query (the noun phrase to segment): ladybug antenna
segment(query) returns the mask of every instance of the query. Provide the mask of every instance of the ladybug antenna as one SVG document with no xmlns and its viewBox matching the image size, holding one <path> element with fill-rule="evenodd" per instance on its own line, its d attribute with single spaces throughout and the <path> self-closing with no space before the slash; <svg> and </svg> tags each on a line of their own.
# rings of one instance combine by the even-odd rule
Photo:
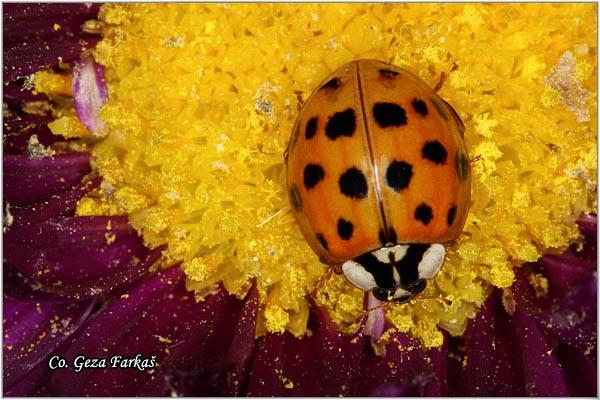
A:
<svg viewBox="0 0 600 400">
<path fill-rule="evenodd" d="M 442 87 L 447 79 L 449 75 L 450 74 L 443 71 L 440 74 L 440 78 L 433 89 L 433 90 L 436 94 Z M 454 62 L 452 66 L 451 65 L 450 73 L 458 69 L 458 65 Z"/>
<path fill-rule="evenodd" d="M 384 301 L 373 307 L 369 307 L 369 303 L 368 301 L 366 307 L 363 311 L 360 316 L 356 318 L 354 322 L 358 322 L 363 321 L 367 318 L 369 313 L 384 308 L 382 309 L 387 309 L 391 302 L 387 301 Z"/>
</svg>

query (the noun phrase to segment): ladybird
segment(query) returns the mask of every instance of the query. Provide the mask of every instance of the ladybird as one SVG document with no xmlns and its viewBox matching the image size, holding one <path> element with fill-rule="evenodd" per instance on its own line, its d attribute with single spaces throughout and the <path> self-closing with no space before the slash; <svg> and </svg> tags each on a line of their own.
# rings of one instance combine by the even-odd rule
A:
<svg viewBox="0 0 600 400">
<path fill-rule="evenodd" d="M 390 64 L 373 60 L 357 60 L 342 66 L 322 82 L 303 105 L 296 122 L 285 155 L 287 186 L 292 210 L 307 242 L 323 263 L 334 266 L 353 284 L 366 291 L 371 291 L 378 300 L 402 302 L 409 300 L 425 289 L 426 281 L 437 274 L 445 259 L 445 243 L 455 240 L 462 230 L 467 216 L 470 199 L 470 162 L 463 136 L 465 128 L 456 111 L 417 76 L 406 70 Z"/>
</svg>

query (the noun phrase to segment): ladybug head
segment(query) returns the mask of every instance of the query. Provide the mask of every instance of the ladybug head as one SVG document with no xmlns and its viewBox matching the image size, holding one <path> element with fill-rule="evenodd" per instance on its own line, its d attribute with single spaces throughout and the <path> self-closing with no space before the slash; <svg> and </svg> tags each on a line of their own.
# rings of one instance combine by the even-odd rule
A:
<svg viewBox="0 0 600 400">
<path fill-rule="evenodd" d="M 391 247 L 384 247 L 345 262 L 342 266 L 343 273 L 352 284 L 366 291 L 372 291 L 374 296 L 381 301 L 392 301 L 400 303 L 408 301 L 423 291 L 426 286 L 426 280 L 435 277 L 444 261 L 445 253 L 445 247 L 439 244 L 411 244 L 409 245 L 398 245 Z"/>
</svg>

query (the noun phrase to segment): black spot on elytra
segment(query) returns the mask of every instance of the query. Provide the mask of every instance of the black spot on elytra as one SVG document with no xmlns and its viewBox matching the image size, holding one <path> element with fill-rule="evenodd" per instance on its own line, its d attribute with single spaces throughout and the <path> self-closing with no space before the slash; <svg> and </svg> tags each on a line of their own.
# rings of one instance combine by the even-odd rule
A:
<svg viewBox="0 0 600 400">
<path fill-rule="evenodd" d="M 448 154 L 444 146 L 438 141 L 434 140 L 435 141 L 427 141 L 422 149 L 422 157 L 433 162 L 437 164 L 443 164 L 446 162 Z"/>
<path fill-rule="evenodd" d="M 344 240 L 348 240 L 352 237 L 353 231 L 353 224 L 349 221 L 346 220 L 342 218 L 341 217 L 338 221 L 337 227 L 337 231 L 340 238 Z"/>
<path fill-rule="evenodd" d="M 294 183 L 290 188 L 290 198 L 292 205 L 295 210 L 298 210 L 302 208 L 302 201 L 297 187 Z"/>
<path fill-rule="evenodd" d="M 372 110 L 374 118 L 376 122 L 381 128 L 385 128 L 393 126 L 397 127 L 405 125 L 407 122 L 406 113 L 404 109 L 399 105 L 395 103 L 375 103 Z"/>
<path fill-rule="evenodd" d="M 411 103 L 412 106 L 415 111 L 419 114 L 425 117 L 428 113 L 428 109 L 426 103 L 422 100 L 415 98 L 414 98 Z"/>
<path fill-rule="evenodd" d="M 310 119 L 307 123 L 305 129 L 305 138 L 308 140 L 312 138 L 316 134 L 318 117 L 315 116 Z"/>
<path fill-rule="evenodd" d="M 416 220 L 417 220 L 421 221 L 424 225 L 428 225 L 428 224 L 431 220 L 433 217 L 432 208 L 428 205 L 425 203 L 421 203 L 415 210 L 414 215 Z"/>
<path fill-rule="evenodd" d="M 400 74 L 398 72 L 391 70 L 383 69 L 379 69 L 378 71 L 381 77 L 387 79 L 393 79 Z"/>
<path fill-rule="evenodd" d="M 386 179 L 387 183 L 391 188 L 397 192 L 399 192 L 409 186 L 412 176 L 413 176 L 412 165 L 404 161 L 399 161 L 393 160 L 389 165 L 386 172 Z"/>
<path fill-rule="evenodd" d="M 395 230 L 391 227 L 387 235 L 386 233 L 383 229 L 379 231 L 379 239 L 382 245 L 385 246 L 389 245 L 390 243 L 393 245 L 397 244 L 397 238 Z"/>
<path fill-rule="evenodd" d="M 352 167 L 347 170 L 340 176 L 339 181 L 339 185 L 341 193 L 348 197 L 352 198 L 361 199 L 366 197 L 368 192 L 368 188 L 366 179 L 363 173 L 359 169 Z"/>
<path fill-rule="evenodd" d="M 324 249 L 327 250 L 328 250 L 328 244 L 323 235 L 319 233 L 317 233 L 316 236 L 316 238 Z"/>
<path fill-rule="evenodd" d="M 341 84 L 340 80 L 338 78 L 334 78 L 330 80 L 323 85 L 321 87 L 319 90 L 331 90 L 339 88 Z"/>
<path fill-rule="evenodd" d="M 326 134 L 329 139 L 334 140 L 342 136 L 351 137 L 356 129 L 356 118 L 354 110 L 350 108 L 346 109 L 346 110 L 333 114 L 330 118 L 326 126 L 325 131 Z"/>
<path fill-rule="evenodd" d="M 453 205 L 449 210 L 447 216 L 447 222 L 448 226 L 451 226 L 455 220 L 457 209 L 456 205 Z"/>
<path fill-rule="evenodd" d="M 456 155 L 455 156 L 455 165 L 460 181 L 464 181 L 468 178 L 469 170 L 469 162 L 466 156 L 466 155 L 463 154 L 457 151 Z"/>
<path fill-rule="evenodd" d="M 307 190 L 314 188 L 320 181 L 324 179 L 325 172 L 321 166 L 317 164 L 309 164 L 305 167 L 303 177 L 304 185 Z"/>
</svg>

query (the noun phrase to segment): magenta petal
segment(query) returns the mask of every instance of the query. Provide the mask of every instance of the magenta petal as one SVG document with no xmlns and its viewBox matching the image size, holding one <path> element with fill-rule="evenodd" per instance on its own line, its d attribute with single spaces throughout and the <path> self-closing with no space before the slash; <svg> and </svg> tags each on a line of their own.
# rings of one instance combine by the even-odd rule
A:
<svg viewBox="0 0 600 400">
<path fill-rule="evenodd" d="M 64 303 L 70 301 L 63 297 L 42 291 L 39 284 L 31 283 L 26 282 L 22 274 L 9 262 L 5 260 L 3 264 L 3 293 L 8 296 L 16 299 L 22 301 L 49 303 Z"/>
<path fill-rule="evenodd" d="M 71 371 L 60 371 L 52 378 L 50 389 L 54 394 L 77 396 L 88 395 L 99 396 L 118 395 L 123 396 L 184 394 L 211 395 L 236 394 L 243 381 L 243 370 L 254 345 L 254 331 L 258 297 L 257 291 L 253 288 L 245 302 L 241 301 L 221 290 L 217 294 L 209 296 L 202 302 L 195 302 L 193 293 L 185 291 L 183 272 L 176 266 L 162 273 L 162 277 L 153 276 L 129 291 L 124 298 L 108 306 L 74 341 L 65 355 L 68 360 L 79 354 L 98 357 L 109 357 L 116 354 L 132 357 L 141 352 L 144 356 L 156 355 L 157 367 L 142 372 L 135 369 L 117 369 L 85 370 L 78 374 Z"/>
<path fill-rule="evenodd" d="M 74 215 L 77 202 L 84 196 L 92 190 L 100 186 L 101 178 L 97 177 L 89 181 L 82 183 L 67 191 L 59 195 L 53 196 L 43 203 L 26 206 L 10 206 L 10 212 L 14 219 L 13 223 L 9 226 L 5 227 L 9 233 L 22 227 L 26 227 L 58 217 L 65 217 Z"/>
<path fill-rule="evenodd" d="M 519 339 L 524 371 L 526 395 L 531 396 L 565 396 L 569 395 L 560 364 L 558 362 L 552 348 L 546 339 L 542 330 L 534 319 L 517 310 L 514 317 L 517 335 Z"/>
<path fill-rule="evenodd" d="M 259 338 L 250 372 L 246 395 L 253 396 L 334 396 L 351 394 L 351 379 L 356 363 L 353 355 L 357 356 L 363 347 L 364 339 L 353 345 L 349 340 L 341 335 L 321 309 L 315 308 L 309 320 L 309 327 L 313 333 L 311 337 L 297 338 L 287 332 L 280 334 L 267 334 Z"/>
<path fill-rule="evenodd" d="M 93 388 L 93 382 L 111 382 L 115 386 L 121 388 L 119 394 L 134 394 L 218 396 L 237 394 L 237 387 L 244 378 L 243 369 L 247 359 L 252 353 L 254 342 L 255 321 L 258 297 L 256 289 L 251 292 L 245 301 L 241 301 L 230 295 L 220 288 L 218 293 L 209 296 L 198 304 L 193 298 L 193 293 L 187 292 L 181 283 L 172 293 L 154 307 L 147 317 L 141 318 L 130 330 L 136 333 L 135 338 L 127 336 L 116 344 L 119 351 L 126 354 L 134 354 L 142 350 L 158 355 L 160 368 L 153 372 L 153 379 L 145 379 L 134 371 L 115 371 L 90 375 L 88 387 Z M 101 394 L 115 394 L 109 391 Z"/>
<path fill-rule="evenodd" d="M 35 93 L 30 89 L 28 89 L 23 86 L 23 82 L 5 82 L 3 88 L 3 102 L 6 103 L 11 111 L 19 112 L 18 107 L 23 105 L 24 102 L 39 101 L 48 101 L 48 97 L 42 93 Z"/>
<path fill-rule="evenodd" d="M 203 319 L 195 329 L 191 329 L 178 339 L 181 344 L 174 347 L 164 362 L 165 377 L 173 393 L 184 396 L 238 396 L 246 382 L 247 372 L 255 344 L 256 315 L 258 308 L 258 290 L 254 286 L 242 304 L 231 296 L 226 296 L 221 292 L 206 299 L 203 307 L 195 314 Z"/>
<path fill-rule="evenodd" d="M 589 242 L 596 248 L 597 241 L 596 243 L 597 234 L 597 215 L 593 214 L 585 214 L 579 219 L 578 224 L 581 231 Z"/>
<path fill-rule="evenodd" d="M 90 155 L 86 153 L 71 153 L 39 159 L 31 159 L 25 156 L 13 156 L 5 155 L 3 160 L 4 176 L 4 200 L 12 205 L 37 202 L 47 199 L 53 195 L 62 193 L 80 182 L 85 175 L 90 172 Z"/>
<path fill-rule="evenodd" d="M 426 385 L 435 381 L 437 378 L 420 343 L 403 333 L 396 332 L 391 335 L 391 341 L 387 346 L 385 356 L 377 356 L 370 347 L 370 343 L 365 342 L 365 347 L 362 353 L 364 355 L 354 367 L 358 374 L 353 379 L 353 390 L 352 395 L 357 396 L 389 395 L 400 396 L 420 396 L 424 394 Z"/>
<path fill-rule="evenodd" d="M 89 315 L 95 302 L 90 301 L 66 304 L 47 304 L 22 301 L 4 296 L 3 310 L 4 330 L 3 350 L 4 378 L 4 389 L 8 389 L 31 369 L 47 357 L 83 323 Z"/>
<path fill-rule="evenodd" d="M 434 397 L 449 396 L 447 384 L 449 378 L 448 377 L 448 363 L 449 353 L 448 349 L 449 335 L 445 333 L 444 343 L 441 347 L 428 350 L 426 358 L 431 374 L 431 380 L 426 385 L 424 395 L 428 397 Z"/>
<path fill-rule="evenodd" d="M 108 89 L 105 81 L 104 72 L 104 67 L 97 63 L 89 56 L 82 56 L 72 64 L 72 77 L 73 96 L 76 112 L 79 119 L 88 130 L 95 134 L 99 134 L 106 129 L 106 125 L 100 118 L 100 108 L 108 100 Z"/>
<path fill-rule="evenodd" d="M 536 317 L 547 335 L 555 340 L 563 342 L 577 349 L 583 354 L 588 354 L 595 363 L 596 359 L 597 335 L 597 280 L 595 274 L 589 273 L 582 277 L 556 305 Z"/>
<path fill-rule="evenodd" d="M 464 341 L 466 360 L 464 387 L 457 387 L 457 395 L 490 396 L 523 396 L 525 393 L 520 353 L 526 352 L 526 349 L 519 349 L 519 344 L 514 332 L 514 328 L 508 315 L 504 311 L 501 300 L 501 292 L 497 289 L 487 300 L 479 311 L 475 320 L 470 321 L 464 335 Z"/>
<path fill-rule="evenodd" d="M 50 130 L 47 125 L 53 118 L 44 116 L 23 114 L 18 116 L 12 116 L 4 119 L 3 125 L 4 127 L 3 135 L 4 155 L 28 155 L 28 146 L 31 135 L 36 135 L 39 143 L 47 147 L 58 141 L 64 140 L 63 136 L 54 135 Z"/>
<path fill-rule="evenodd" d="M 10 260 L 29 282 L 36 282 L 46 291 L 74 298 L 83 298 L 113 291 L 140 278 L 158 257 L 158 253 L 146 261 L 148 253 L 141 240 L 128 223 L 126 217 L 75 217 L 56 220 L 50 220 L 39 224 L 18 226 L 10 229 L 5 238 L 5 245 Z"/>
<path fill-rule="evenodd" d="M 595 360 L 592 362 L 585 354 L 570 346 L 561 344 L 557 349 L 557 357 L 563 369 L 570 396 L 587 397 L 597 397 L 598 392 L 597 387 L 597 368 Z"/>
<path fill-rule="evenodd" d="M 130 348 L 123 343 L 138 343 L 134 350 L 148 356 L 160 341 L 159 337 L 153 337 L 155 345 L 149 348 L 146 342 L 137 341 L 138 335 L 153 334 L 157 332 L 145 332 L 135 329 L 142 319 L 150 318 L 167 330 L 167 323 L 152 317 L 155 313 L 154 306 L 171 300 L 176 309 L 171 309 L 171 318 L 185 324 L 184 316 L 188 313 L 182 313 L 182 322 L 177 319 L 178 307 L 187 307 L 182 301 L 181 297 L 175 295 L 175 289 L 183 283 L 183 272 L 176 266 L 152 276 L 132 289 L 110 305 L 83 329 L 68 349 L 64 357 L 69 360 L 74 360 L 76 356 L 84 354 L 89 357 L 108 357 L 118 354 L 136 357 L 135 354 L 129 354 Z M 50 391 L 56 395 L 65 395 L 78 396 L 93 395 L 97 396 L 107 393 L 122 395 L 130 394 L 132 389 L 139 390 L 141 383 L 151 378 L 152 371 L 136 372 L 133 376 L 124 370 L 107 368 L 98 370 L 86 369 L 77 374 L 70 369 L 57 371 L 53 376 L 50 383 Z M 107 374 L 113 374 L 116 370 L 117 375 L 121 374 L 130 380 L 118 386 L 106 379 L 98 381 L 94 378 Z M 162 358 L 166 347 L 163 345 L 157 356 Z"/>
<path fill-rule="evenodd" d="M 47 359 L 40 362 L 16 383 L 9 387 L 4 386 L 3 397 L 23 397 L 42 396 L 46 395 L 45 384 L 48 380 L 52 372 L 48 367 L 48 361 L 51 357 L 47 357 Z M 64 341 L 62 345 L 57 348 L 54 352 L 56 354 L 60 354 L 61 349 L 63 348 L 67 341 Z"/>
<path fill-rule="evenodd" d="M 548 341 L 538 321 L 532 316 L 538 312 L 532 292 L 521 269 L 515 269 L 516 278 L 512 287 L 513 295 L 516 302 L 516 310 L 512 318 L 521 354 L 525 384 L 526 396 L 565 396 L 569 395 L 560 364 L 556 357 L 555 350 Z"/>
<path fill-rule="evenodd" d="M 101 38 L 96 35 L 85 34 L 79 29 L 82 23 L 97 16 L 100 4 L 25 4 L 13 3 L 3 6 L 4 46 L 4 53 L 3 58 L 4 72 L 3 81 L 9 81 L 55 65 L 62 61 L 69 61 L 77 57 L 83 49 L 92 47 Z M 61 28 L 56 29 L 55 23 Z"/>
</svg>

